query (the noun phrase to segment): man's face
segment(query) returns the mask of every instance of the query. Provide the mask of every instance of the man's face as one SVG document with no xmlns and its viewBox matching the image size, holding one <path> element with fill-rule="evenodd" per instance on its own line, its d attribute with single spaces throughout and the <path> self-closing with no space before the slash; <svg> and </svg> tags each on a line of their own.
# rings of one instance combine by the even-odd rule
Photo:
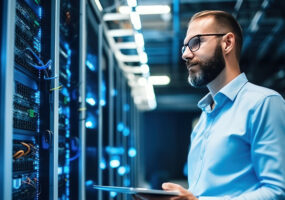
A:
<svg viewBox="0 0 285 200">
<path fill-rule="evenodd" d="M 204 87 L 216 78 L 221 72 L 225 67 L 225 62 L 221 46 L 219 42 L 220 38 L 213 36 L 205 37 L 201 37 L 200 47 L 197 51 L 193 52 L 187 47 L 185 51 L 182 56 L 186 63 L 187 68 L 189 72 L 188 81 L 193 87 Z M 213 25 L 213 21 L 210 19 L 204 19 L 195 20 L 190 24 L 188 29 L 186 39 L 185 37 L 184 43 L 188 43 L 189 39 L 196 35 L 201 34 L 217 33 Z"/>
<path fill-rule="evenodd" d="M 202 60 L 198 60 L 193 63 L 189 60 L 186 61 L 187 68 L 189 72 L 188 81 L 189 82 L 191 86 L 199 88 L 200 87 L 204 87 L 218 76 L 225 67 L 225 61 L 222 52 L 221 46 L 217 44 L 214 55 L 208 59 Z M 192 70 L 191 68 L 194 63 L 200 69 L 196 70 Z"/>
</svg>

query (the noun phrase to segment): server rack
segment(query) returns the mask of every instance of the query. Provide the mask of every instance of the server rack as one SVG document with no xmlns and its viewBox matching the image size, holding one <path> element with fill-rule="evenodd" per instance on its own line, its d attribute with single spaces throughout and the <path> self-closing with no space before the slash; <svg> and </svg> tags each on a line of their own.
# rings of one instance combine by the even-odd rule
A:
<svg viewBox="0 0 285 200">
<path fill-rule="evenodd" d="M 86 43 L 87 41 L 86 50 L 86 62 L 85 66 L 86 70 L 86 123 L 85 121 L 86 130 L 85 128 L 86 142 L 86 197 L 88 199 L 99 199 L 97 196 L 101 194 L 91 188 L 93 184 L 100 184 L 102 176 L 99 170 L 99 163 L 100 145 L 101 124 L 100 113 L 101 115 L 100 96 L 100 87 L 101 71 L 100 67 L 101 43 L 100 39 L 102 30 L 99 23 L 99 20 L 96 20 L 96 17 L 88 2 L 87 1 L 86 8 L 86 25 L 87 34 Z"/>
<path fill-rule="evenodd" d="M 11 85 L 13 85 L 13 81 L 14 77 L 13 75 L 14 65 L 13 67 L 14 54 L 9 52 L 14 52 L 14 33 L 15 27 L 10 25 L 11 20 L 14 21 L 15 17 L 15 1 L 1 1 L 1 54 L 1 75 L 0 90 L 1 94 L 0 99 L 0 109 L 1 113 L 0 128 L 1 129 L 0 134 L 0 159 L 4 162 L 0 166 L 0 199 L 11 199 L 12 195 L 12 156 L 13 124 L 13 101 L 10 100 L 13 98 L 13 92 L 11 89 Z"/>
<path fill-rule="evenodd" d="M 58 133 L 59 137 L 58 146 L 58 199 L 78 199 L 79 192 L 78 194 L 79 158 L 80 154 L 79 143 L 79 136 L 78 131 L 79 127 L 79 123 L 73 123 L 79 121 L 78 111 L 79 105 L 78 106 L 79 74 L 79 56 L 78 58 L 79 52 L 79 2 L 77 2 L 66 0 L 62 0 L 60 3 L 60 31 L 59 36 L 60 40 L 59 45 L 59 88 L 60 86 L 59 94 L 58 117 Z"/>
<path fill-rule="evenodd" d="M 107 44 L 105 39 L 103 39 L 103 46 L 101 56 L 100 69 L 100 83 L 99 81 L 100 87 L 100 106 L 101 110 L 100 115 L 101 124 L 100 133 L 99 144 L 101 143 L 103 145 L 99 145 L 99 168 L 100 176 L 102 176 L 100 185 L 109 185 L 109 182 L 110 170 L 108 170 L 106 160 L 108 160 L 108 156 L 105 148 L 109 148 L 110 140 L 110 130 L 109 130 L 111 122 L 109 121 L 110 119 L 109 115 L 110 113 L 110 107 L 109 105 L 112 100 L 109 92 L 107 91 L 110 91 L 110 76 L 109 78 L 110 62 L 111 58 L 109 57 L 108 48 Z M 109 197 L 107 193 L 103 193 L 105 194 L 100 194 L 99 198 L 108 199 Z"/>
<path fill-rule="evenodd" d="M 31 199 L 50 198 L 53 194 L 53 188 L 47 187 L 51 182 L 52 186 L 58 176 L 54 176 L 53 166 L 56 165 L 53 158 L 57 158 L 56 149 L 57 135 L 54 129 L 56 125 L 49 118 L 57 111 L 53 109 L 50 99 L 54 99 L 57 95 L 56 86 L 56 79 L 54 82 L 52 77 L 55 71 L 53 72 L 57 59 L 51 53 L 51 44 L 57 39 L 54 37 L 50 37 L 54 24 L 51 23 L 51 2 L 17 0 L 16 5 L 15 30 L 14 69 L 13 121 L 13 173 L 12 177 L 13 183 L 12 199 Z M 43 165 L 50 160 L 51 166 Z M 47 13 L 44 16 L 43 12 Z"/>
</svg>

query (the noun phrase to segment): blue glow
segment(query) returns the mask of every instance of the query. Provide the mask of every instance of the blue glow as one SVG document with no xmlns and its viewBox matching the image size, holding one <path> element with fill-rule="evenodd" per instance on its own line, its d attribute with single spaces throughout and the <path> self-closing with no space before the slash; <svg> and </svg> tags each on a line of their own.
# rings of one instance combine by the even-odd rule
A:
<svg viewBox="0 0 285 200">
<path fill-rule="evenodd" d="M 130 179 L 125 179 L 123 180 L 124 186 L 130 186 Z"/>
<path fill-rule="evenodd" d="M 62 167 L 58 167 L 58 175 L 60 175 L 64 172 L 63 171 Z"/>
<path fill-rule="evenodd" d="M 135 157 L 137 153 L 136 149 L 134 147 L 130 147 L 132 148 L 129 148 L 128 153 L 129 157 Z"/>
<path fill-rule="evenodd" d="M 88 128 L 94 128 L 95 127 L 93 123 L 90 121 L 86 121 L 85 125 L 87 129 Z"/>
<path fill-rule="evenodd" d="M 97 122 L 94 116 L 90 114 L 87 114 L 86 124 L 85 122 L 86 129 L 87 128 L 93 129 L 97 128 Z"/>
<path fill-rule="evenodd" d="M 70 107 L 66 107 L 65 110 L 65 112 L 66 116 L 70 117 Z"/>
<path fill-rule="evenodd" d="M 70 158 L 70 154 L 69 156 L 70 153 L 69 150 L 66 150 L 66 153 L 65 158 L 68 159 Z"/>
<path fill-rule="evenodd" d="M 123 166 L 122 166 L 118 168 L 118 174 L 122 176 L 125 175 L 126 171 L 127 171 L 125 167 Z"/>
<path fill-rule="evenodd" d="M 105 159 L 102 159 L 100 163 L 100 167 L 102 170 L 106 169 L 106 163 Z"/>
<path fill-rule="evenodd" d="M 41 20 L 42 16 L 42 8 L 43 7 L 39 6 L 39 17 Z"/>
<path fill-rule="evenodd" d="M 71 171 L 70 170 L 69 166 L 64 166 L 64 173 L 67 174 Z"/>
<path fill-rule="evenodd" d="M 121 155 L 125 153 L 123 152 L 125 152 L 123 147 L 115 147 L 107 146 L 105 149 L 108 154 L 111 155 Z"/>
<path fill-rule="evenodd" d="M 86 66 L 92 71 L 96 71 L 97 69 L 96 70 L 97 59 L 96 55 L 88 54 L 87 53 Z"/>
<path fill-rule="evenodd" d="M 104 80 L 103 79 L 101 86 L 101 95 L 100 104 L 101 106 L 105 106 L 106 104 L 106 84 Z"/>
<path fill-rule="evenodd" d="M 110 192 L 110 196 L 113 198 L 117 196 L 117 193 L 115 192 Z"/>
<path fill-rule="evenodd" d="M 123 131 L 123 135 L 125 136 L 129 136 L 130 132 L 129 128 L 125 127 Z"/>
<path fill-rule="evenodd" d="M 88 60 L 86 61 L 86 65 L 91 71 L 95 71 L 96 69 L 94 65 L 89 61 Z"/>
<path fill-rule="evenodd" d="M 101 98 L 100 103 L 101 106 L 105 106 L 106 104 L 106 102 L 103 98 L 102 100 Z"/>
<path fill-rule="evenodd" d="M 39 41 L 39 44 L 38 51 L 41 52 L 41 43 Z M 39 29 L 39 32 L 38 35 L 40 39 L 42 34 L 41 32 L 41 29 Z"/>
<path fill-rule="evenodd" d="M 19 179 L 13 179 L 13 189 L 19 189 L 21 186 L 22 181 L 21 178 L 17 178 Z"/>
<path fill-rule="evenodd" d="M 111 94 L 112 96 L 116 96 L 117 94 L 117 90 L 115 89 L 114 88 L 111 92 Z"/>
<path fill-rule="evenodd" d="M 117 131 L 120 132 L 122 132 L 124 129 L 124 124 L 125 123 L 121 122 L 119 123 L 118 123 L 117 127 Z"/>
<path fill-rule="evenodd" d="M 68 69 L 71 63 L 71 60 L 69 59 L 68 58 L 66 65 L 66 66 Z M 70 56 L 70 55 L 69 54 L 69 56 Z"/>
<path fill-rule="evenodd" d="M 69 44 L 66 42 L 64 42 L 64 46 L 67 51 L 70 49 Z"/>
<path fill-rule="evenodd" d="M 46 141 L 45 137 L 42 136 L 41 138 L 42 146 L 43 149 L 49 149 L 49 145 L 50 146 L 48 142 Z M 39 121 L 39 120 L 38 119 L 38 121 Z"/>
<path fill-rule="evenodd" d="M 38 36 L 40 39 L 42 35 L 42 31 L 40 27 L 38 34 Z M 39 43 L 38 41 L 39 45 L 41 44 Z"/>
<path fill-rule="evenodd" d="M 93 181 L 91 180 L 87 180 L 85 183 L 86 186 L 89 186 L 93 185 Z"/>
<path fill-rule="evenodd" d="M 65 134 L 66 138 L 68 138 L 70 137 L 70 131 L 68 130 L 66 130 L 66 136 Z"/>
<path fill-rule="evenodd" d="M 69 78 L 71 77 L 71 71 L 68 69 L 66 69 L 66 73 Z"/>
<path fill-rule="evenodd" d="M 61 90 L 61 93 L 65 96 L 69 96 L 69 93 L 67 88 L 65 87 L 64 86 Z"/>
<path fill-rule="evenodd" d="M 38 105 L 40 102 L 40 91 L 39 91 L 35 93 L 35 101 Z"/>
<path fill-rule="evenodd" d="M 129 104 L 124 104 L 123 109 L 126 113 L 127 112 L 131 109 L 130 108 Z"/>
<path fill-rule="evenodd" d="M 38 116 L 37 123 L 37 131 L 39 134 L 40 131 L 40 127 L 39 129 L 40 125 L 40 118 Z"/>
<path fill-rule="evenodd" d="M 71 56 L 71 51 L 72 53 L 71 49 L 68 49 L 67 52 L 68 56 Z"/>
<path fill-rule="evenodd" d="M 93 93 L 91 92 L 87 92 L 86 97 L 86 101 L 89 105 L 93 106 L 97 104 L 96 99 Z"/>
<path fill-rule="evenodd" d="M 86 102 L 90 105 L 92 106 L 96 105 L 96 102 L 94 98 L 90 97 L 88 98 L 86 98 Z"/>
<path fill-rule="evenodd" d="M 60 106 L 59 105 L 58 112 L 60 114 L 64 113 L 63 112 L 63 108 Z"/>
<path fill-rule="evenodd" d="M 110 167 L 112 168 L 116 168 L 120 166 L 120 160 L 119 156 L 112 156 L 110 162 Z"/>
</svg>

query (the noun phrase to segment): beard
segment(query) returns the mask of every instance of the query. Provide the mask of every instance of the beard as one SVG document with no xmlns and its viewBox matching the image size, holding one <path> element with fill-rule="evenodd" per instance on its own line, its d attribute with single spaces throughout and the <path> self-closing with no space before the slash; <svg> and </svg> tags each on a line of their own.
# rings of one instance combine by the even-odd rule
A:
<svg viewBox="0 0 285 200">
<path fill-rule="evenodd" d="M 216 48 L 214 56 L 206 61 L 204 61 L 196 62 L 195 64 L 199 65 L 200 71 L 196 72 L 192 72 L 192 73 L 189 71 L 188 81 L 190 85 L 196 88 L 199 88 L 204 87 L 218 76 L 225 67 L 225 61 L 222 53 L 222 49 L 220 45 L 216 47 Z M 190 69 L 192 63 L 188 62 L 187 63 L 187 68 Z"/>
</svg>

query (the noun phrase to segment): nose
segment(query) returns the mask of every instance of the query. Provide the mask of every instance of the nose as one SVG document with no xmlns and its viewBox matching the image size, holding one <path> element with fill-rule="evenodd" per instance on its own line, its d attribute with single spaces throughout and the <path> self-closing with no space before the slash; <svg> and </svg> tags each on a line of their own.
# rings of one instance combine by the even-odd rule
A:
<svg viewBox="0 0 285 200">
<path fill-rule="evenodd" d="M 182 59 L 185 61 L 186 61 L 193 58 L 194 56 L 193 52 L 188 48 L 190 47 L 187 47 L 183 53 L 182 55 Z"/>
</svg>

